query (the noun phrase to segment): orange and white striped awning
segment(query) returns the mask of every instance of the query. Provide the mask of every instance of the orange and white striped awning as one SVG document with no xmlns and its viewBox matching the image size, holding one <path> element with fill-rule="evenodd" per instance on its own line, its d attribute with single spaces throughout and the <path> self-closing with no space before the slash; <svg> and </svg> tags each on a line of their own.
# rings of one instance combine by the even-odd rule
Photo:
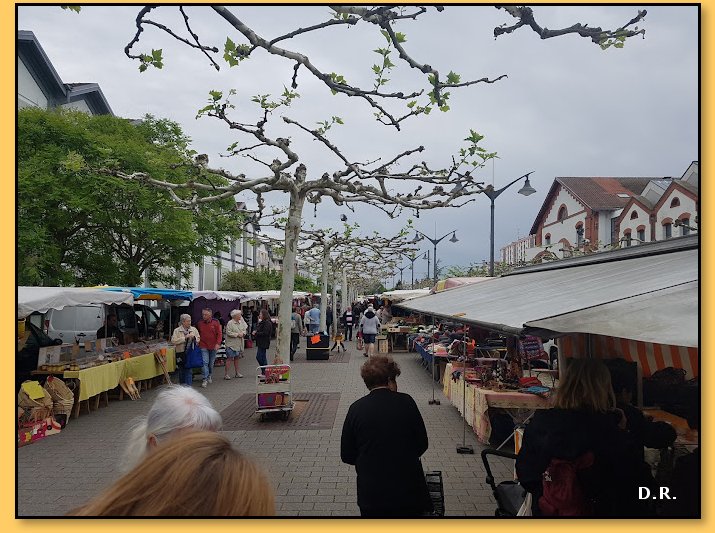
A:
<svg viewBox="0 0 715 533">
<path fill-rule="evenodd" d="M 680 368 L 685 370 L 687 379 L 699 377 L 699 348 L 692 347 L 657 344 L 634 340 L 601 335 L 591 335 L 592 344 L 591 353 L 595 358 L 620 358 L 638 363 L 642 371 L 643 377 L 649 377 L 658 370 L 668 367 Z M 560 352 L 565 357 L 584 357 L 587 353 L 587 334 L 575 334 L 562 337 L 557 340 Z"/>
</svg>

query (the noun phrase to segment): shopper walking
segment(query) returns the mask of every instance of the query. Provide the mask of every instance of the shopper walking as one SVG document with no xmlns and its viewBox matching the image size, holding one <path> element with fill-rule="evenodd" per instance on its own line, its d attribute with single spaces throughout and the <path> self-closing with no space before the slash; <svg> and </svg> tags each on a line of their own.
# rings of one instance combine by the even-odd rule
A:
<svg viewBox="0 0 715 533">
<path fill-rule="evenodd" d="M 267 358 L 267 351 L 270 346 L 270 343 L 272 331 L 272 325 L 269 312 L 265 309 L 260 309 L 259 318 L 255 333 L 257 352 L 256 358 L 260 367 L 268 365 Z"/>
<path fill-rule="evenodd" d="M 188 314 L 181 314 L 179 326 L 174 330 L 170 341 L 175 345 L 175 352 L 178 360 L 179 378 L 179 383 L 191 386 L 193 379 L 193 369 L 185 366 L 186 362 L 185 357 L 179 355 L 184 354 L 187 342 L 193 339 L 198 343 L 200 342 L 200 336 L 198 331 L 195 327 L 191 326 L 191 316 Z"/>
<path fill-rule="evenodd" d="M 226 338 L 225 342 L 226 348 L 226 360 L 224 380 L 231 380 L 230 371 L 231 361 L 233 364 L 236 378 L 242 378 L 243 376 L 239 371 L 239 360 L 244 357 L 245 339 L 248 329 L 248 324 L 244 321 L 240 310 L 235 309 L 230 312 L 231 319 L 226 326 Z"/>
<path fill-rule="evenodd" d="M 374 355 L 376 337 L 380 330 L 380 322 L 373 308 L 372 304 L 369 304 L 362 318 L 360 324 L 360 328 L 362 332 L 365 344 L 365 350 L 363 354 L 366 357 Z"/>
<path fill-rule="evenodd" d="M 343 314 L 342 318 L 345 329 L 345 336 L 347 341 L 352 341 L 353 327 L 353 314 L 352 310 L 348 305 L 348 307 Z"/>
<path fill-rule="evenodd" d="M 299 307 L 294 306 L 291 316 L 291 335 L 290 360 L 292 361 L 299 345 L 300 337 L 304 330 L 303 320 L 299 311 Z"/>
<path fill-rule="evenodd" d="M 427 432 L 420 412 L 413 398 L 407 394 L 398 392 L 396 380 L 400 373 L 399 367 L 390 357 L 377 356 L 366 360 L 361 369 L 361 376 L 370 393 L 350 405 L 342 430 L 341 443 L 341 458 L 344 463 L 354 465 L 357 473 L 357 501 L 362 516 L 377 517 L 413 517 L 422 515 L 432 510 L 432 506 L 420 460 L 428 447 Z"/>
<path fill-rule="evenodd" d="M 229 440 L 215 432 L 192 432 L 175 439 L 163 446 L 160 453 L 151 453 L 131 471 L 86 505 L 69 513 L 74 516 L 122 517 L 127 516 L 160 517 L 203 516 L 227 517 L 232 516 L 270 516 L 275 514 L 274 495 L 267 477 L 259 466 L 232 447 Z"/>
<path fill-rule="evenodd" d="M 196 327 L 200 335 L 200 341 L 199 346 L 202 352 L 203 360 L 203 376 L 202 387 L 206 388 L 208 384 L 212 383 L 212 376 L 217 350 L 220 348 L 223 336 L 220 323 L 212 317 L 212 311 L 209 307 L 202 310 L 202 319 L 198 322 Z"/>
</svg>

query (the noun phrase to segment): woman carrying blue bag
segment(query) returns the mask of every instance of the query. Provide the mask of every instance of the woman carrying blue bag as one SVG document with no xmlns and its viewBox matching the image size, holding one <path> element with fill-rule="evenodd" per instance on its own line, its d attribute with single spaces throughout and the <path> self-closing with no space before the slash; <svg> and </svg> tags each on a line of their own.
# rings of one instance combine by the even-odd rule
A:
<svg viewBox="0 0 715 533">
<path fill-rule="evenodd" d="M 183 313 L 180 317 L 180 324 L 174 331 L 171 340 L 176 348 L 177 365 L 179 369 L 179 383 L 192 386 L 193 376 L 193 368 L 202 366 L 203 362 L 198 344 L 200 340 L 200 336 L 198 330 L 191 325 L 191 316 Z"/>
</svg>

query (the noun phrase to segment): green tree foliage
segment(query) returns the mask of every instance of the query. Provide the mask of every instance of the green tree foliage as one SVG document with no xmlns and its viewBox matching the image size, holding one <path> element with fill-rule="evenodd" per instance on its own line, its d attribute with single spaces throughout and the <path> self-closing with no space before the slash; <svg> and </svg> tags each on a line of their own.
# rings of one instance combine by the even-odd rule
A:
<svg viewBox="0 0 715 533">
<path fill-rule="evenodd" d="M 278 271 L 272 271 L 265 269 L 251 270 L 245 269 L 224 273 L 219 290 L 234 291 L 280 290 L 282 282 L 282 273 Z M 315 293 L 319 293 L 320 289 L 311 279 L 296 274 L 295 281 L 294 290 Z"/>
<path fill-rule="evenodd" d="M 473 263 L 468 266 L 457 266 L 459 265 L 449 266 L 447 269 L 446 277 L 489 277 L 489 265 L 486 263 Z M 496 277 L 507 274 L 512 271 L 514 267 L 502 262 L 495 262 L 494 267 L 494 273 Z"/>
<path fill-rule="evenodd" d="M 152 281 L 174 283 L 177 269 L 185 276 L 190 265 L 229 246 L 229 242 L 240 235 L 241 221 L 233 210 L 235 203 L 231 198 L 210 205 L 198 212 L 178 208 L 167 193 L 158 193 L 140 183 L 91 171 L 102 167 L 130 172 L 147 172 L 158 178 L 173 182 L 185 182 L 190 171 L 186 164 L 194 154 L 189 148 L 189 141 L 177 123 L 148 115 L 138 124 L 112 116 L 93 116 L 74 111 L 27 108 L 18 112 L 18 283 L 29 285 L 80 285 L 101 284 L 135 285 L 140 283 L 142 272 L 147 270 Z M 177 195 L 189 193 L 178 189 Z"/>
</svg>

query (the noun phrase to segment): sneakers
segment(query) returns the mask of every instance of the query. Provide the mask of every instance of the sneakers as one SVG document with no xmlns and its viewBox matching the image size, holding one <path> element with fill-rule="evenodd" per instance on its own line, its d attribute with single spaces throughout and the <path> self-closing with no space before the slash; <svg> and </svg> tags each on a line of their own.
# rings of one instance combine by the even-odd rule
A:
<svg viewBox="0 0 715 533">
<path fill-rule="evenodd" d="M 212 375 L 209 375 L 208 378 L 208 383 L 211 384 L 212 382 Z"/>
<path fill-rule="evenodd" d="M 230 375 L 226 374 L 223 379 L 225 380 L 229 380 L 231 379 Z"/>
<path fill-rule="evenodd" d="M 207 380 L 203 380 L 201 386 L 203 388 L 207 388 L 208 383 Z"/>
<path fill-rule="evenodd" d="M 245 377 L 241 374 L 239 373 L 234 376 L 237 378 L 241 378 Z"/>
</svg>

